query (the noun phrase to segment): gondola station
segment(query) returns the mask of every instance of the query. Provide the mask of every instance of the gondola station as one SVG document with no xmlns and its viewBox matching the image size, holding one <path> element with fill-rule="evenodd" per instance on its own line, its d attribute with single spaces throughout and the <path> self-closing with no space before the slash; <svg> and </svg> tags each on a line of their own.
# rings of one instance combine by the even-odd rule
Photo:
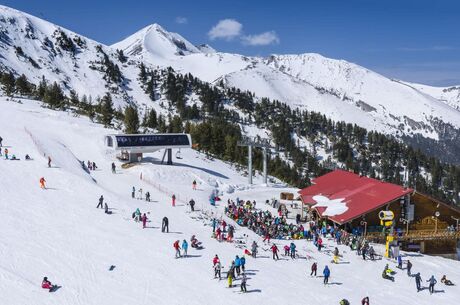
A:
<svg viewBox="0 0 460 305">
<path fill-rule="evenodd" d="M 177 153 L 180 153 L 180 149 L 192 147 L 192 140 L 190 134 L 170 133 L 164 134 L 114 134 L 105 136 L 105 146 L 107 149 L 116 151 L 117 153 L 116 157 L 122 161 L 131 162 L 141 162 L 144 153 L 152 153 L 160 150 L 164 150 L 162 162 L 167 158 L 167 164 L 172 165 L 172 150 L 177 148 Z M 180 158 L 177 154 L 176 157 Z"/>
<path fill-rule="evenodd" d="M 369 240 L 384 243 L 388 245 L 399 245 L 402 249 L 418 251 L 422 253 L 441 255 L 458 259 L 457 250 L 460 238 L 459 224 L 460 214 L 460 209 L 456 206 L 439 201 L 413 189 L 365 177 L 344 170 L 336 170 L 313 180 L 313 185 L 299 191 L 303 206 L 307 208 L 312 219 L 321 219 L 329 222 L 348 231 L 358 233 L 364 236 Z"/>
</svg>

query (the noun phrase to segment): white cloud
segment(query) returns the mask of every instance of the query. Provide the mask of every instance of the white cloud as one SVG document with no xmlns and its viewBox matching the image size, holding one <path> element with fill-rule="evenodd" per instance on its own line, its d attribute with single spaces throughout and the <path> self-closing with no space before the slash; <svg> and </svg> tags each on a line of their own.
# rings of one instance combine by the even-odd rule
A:
<svg viewBox="0 0 460 305">
<path fill-rule="evenodd" d="M 211 29 L 208 33 L 208 35 L 211 40 L 220 39 L 231 40 L 236 37 L 240 37 L 243 28 L 242 24 L 237 21 L 233 19 L 224 19 L 222 20 L 221 20 L 213 27 Z"/>
<path fill-rule="evenodd" d="M 178 24 L 186 24 L 188 23 L 188 19 L 185 17 L 179 16 L 175 18 L 175 22 Z"/>
<path fill-rule="evenodd" d="M 243 44 L 251 46 L 263 46 L 273 44 L 278 44 L 280 41 L 278 35 L 273 31 L 270 31 L 259 34 L 242 36 L 244 37 L 241 38 Z"/>
</svg>

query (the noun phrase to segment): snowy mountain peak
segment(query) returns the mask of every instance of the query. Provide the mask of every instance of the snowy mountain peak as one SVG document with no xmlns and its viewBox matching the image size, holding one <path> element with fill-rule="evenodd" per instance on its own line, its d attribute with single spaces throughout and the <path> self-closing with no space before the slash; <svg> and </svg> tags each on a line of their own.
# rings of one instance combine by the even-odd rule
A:
<svg viewBox="0 0 460 305">
<path fill-rule="evenodd" d="M 182 56 L 197 53 L 202 53 L 202 51 L 184 38 L 179 34 L 166 31 L 163 27 L 156 23 L 147 26 L 130 36 L 111 46 L 114 48 L 123 50 L 128 55 L 142 55 L 146 53 L 163 58 L 169 58 L 173 56 Z"/>
</svg>

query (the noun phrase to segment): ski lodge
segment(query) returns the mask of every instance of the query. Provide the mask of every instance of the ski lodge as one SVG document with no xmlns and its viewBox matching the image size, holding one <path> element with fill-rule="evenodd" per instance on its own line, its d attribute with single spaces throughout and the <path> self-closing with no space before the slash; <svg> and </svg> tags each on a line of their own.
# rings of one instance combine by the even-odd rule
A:
<svg viewBox="0 0 460 305">
<path fill-rule="evenodd" d="M 456 258 L 460 237 L 459 223 L 460 215 L 460 208 L 437 200 L 412 189 L 366 177 L 342 170 L 336 170 L 313 180 L 313 185 L 299 191 L 303 206 L 307 208 L 311 218 L 326 220 L 350 232 L 354 231 L 375 242 L 384 242 L 383 226 L 379 217 L 379 211 L 392 211 L 394 215 L 393 224 L 393 233 L 398 243 L 403 249 L 419 251 L 425 253 L 442 255 Z"/>
</svg>

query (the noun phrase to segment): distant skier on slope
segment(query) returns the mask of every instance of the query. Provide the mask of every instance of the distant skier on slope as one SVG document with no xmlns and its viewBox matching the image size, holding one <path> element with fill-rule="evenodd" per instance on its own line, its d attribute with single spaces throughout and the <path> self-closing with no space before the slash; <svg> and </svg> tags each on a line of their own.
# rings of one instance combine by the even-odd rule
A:
<svg viewBox="0 0 460 305">
<path fill-rule="evenodd" d="M 188 244 L 186 240 L 184 239 L 182 243 L 182 248 L 184 253 L 184 257 L 187 257 L 188 255 L 187 250 L 188 252 Z"/>
<path fill-rule="evenodd" d="M 219 278 L 220 281 L 221 279 L 221 271 L 222 267 L 220 261 L 218 260 L 214 266 L 214 278 Z"/>
<path fill-rule="evenodd" d="M 313 276 L 313 274 L 316 278 L 317 274 L 317 264 L 318 263 L 314 262 L 311 267 L 311 271 L 310 276 Z"/>
<path fill-rule="evenodd" d="M 175 258 L 180 258 L 181 256 L 180 249 L 179 240 L 176 240 L 173 245 L 173 246 L 175 250 Z"/>
<path fill-rule="evenodd" d="M 52 161 L 50 156 L 48 156 L 48 167 L 50 168 L 51 167 L 51 163 Z"/>
<path fill-rule="evenodd" d="M 278 251 L 279 251 L 277 246 L 275 245 L 277 244 L 273 244 L 271 248 L 273 256 L 272 255 L 274 261 L 275 260 L 279 260 Z"/>
<path fill-rule="evenodd" d="M 103 204 L 104 198 L 102 194 L 99 199 L 99 201 L 97 207 L 98 208 L 100 207 L 102 210 L 103 206 Z"/>
<path fill-rule="evenodd" d="M 434 292 L 434 287 L 437 282 L 437 281 L 434 276 L 433 274 L 427 281 L 428 283 L 429 281 L 429 290 L 430 294 L 433 294 Z"/>
<path fill-rule="evenodd" d="M 146 227 L 146 223 L 148 218 L 147 219 L 146 213 L 143 213 L 142 217 L 141 217 L 143 229 L 147 228 Z"/>
<path fill-rule="evenodd" d="M 361 304 L 364 305 L 370 305 L 369 301 L 369 297 L 366 296 L 366 297 L 362 299 Z"/>
<path fill-rule="evenodd" d="M 132 196 L 133 200 L 135 197 L 135 188 L 133 185 L 132 190 L 132 194 L 131 192 Z"/>
<path fill-rule="evenodd" d="M 162 222 L 162 231 L 164 234 L 165 230 L 168 234 L 169 232 L 169 221 L 167 217 L 165 217 L 167 216 L 163 217 Z"/>
<path fill-rule="evenodd" d="M 197 184 L 196 180 L 193 180 L 192 185 L 192 189 L 195 190 L 196 190 L 196 186 Z"/>
<path fill-rule="evenodd" d="M 0 135 L 0 147 L 4 146 L 2 144 L 3 139 Z"/>
<path fill-rule="evenodd" d="M 251 253 L 253 258 L 256 258 L 258 250 L 258 246 L 256 242 L 257 241 L 253 241 L 251 248 Z"/>
<path fill-rule="evenodd" d="M 418 292 L 422 290 L 421 284 L 422 280 L 420 273 L 417 273 L 415 276 L 416 285 L 417 291 Z"/>
<path fill-rule="evenodd" d="M 176 197 L 174 193 L 171 198 L 172 200 L 172 206 L 175 207 L 176 199 Z"/>
<path fill-rule="evenodd" d="M 111 167 L 112 173 L 115 174 L 116 172 L 116 167 L 114 162 L 112 162 Z"/>
<path fill-rule="evenodd" d="M 247 277 L 245 273 L 243 271 L 242 276 L 241 282 L 240 286 L 241 292 L 247 292 L 246 284 L 247 282 Z"/>
<path fill-rule="evenodd" d="M 46 181 L 44 177 L 41 177 L 39 181 L 40 185 L 41 190 L 42 189 L 46 189 L 46 184 L 45 186 Z"/>
</svg>

